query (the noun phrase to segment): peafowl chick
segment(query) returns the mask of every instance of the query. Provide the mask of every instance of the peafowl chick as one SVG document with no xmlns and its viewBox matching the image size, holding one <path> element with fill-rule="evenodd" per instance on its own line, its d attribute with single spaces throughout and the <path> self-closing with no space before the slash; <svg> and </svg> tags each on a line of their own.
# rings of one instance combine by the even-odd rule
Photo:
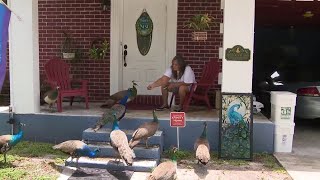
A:
<svg viewBox="0 0 320 180">
<path fill-rule="evenodd" d="M 95 126 L 93 129 L 95 132 L 99 130 L 101 128 L 106 124 L 110 122 L 113 122 L 113 115 L 114 113 L 119 121 L 124 117 L 124 116 L 126 112 L 126 106 L 128 98 L 131 96 L 131 91 L 127 91 L 127 95 L 121 99 L 120 103 L 112 106 L 111 109 L 107 109 L 105 113 L 103 113 L 102 117 L 97 121 Z"/>
<path fill-rule="evenodd" d="M 173 155 L 171 161 L 161 162 L 163 163 L 159 164 L 147 178 L 147 180 L 172 180 L 177 179 L 177 161 L 175 153 L 176 153 L 177 149 L 177 148 L 174 147 L 173 150 Z"/>
<path fill-rule="evenodd" d="M 236 125 L 240 122 L 244 122 L 243 119 L 242 115 L 234 109 L 237 108 L 238 111 L 240 107 L 240 104 L 235 104 L 233 105 L 229 108 L 229 109 L 227 113 L 228 119 L 229 117 L 230 122 L 232 125 Z"/>
<path fill-rule="evenodd" d="M 113 124 L 112 131 L 110 134 L 110 143 L 112 147 L 117 151 L 120 156 L 126 163 L 127 165 L 132 166 L 133 162 L 134 157 L 135 159 L 135 154 L 132 149 L 131 150 L 128 144 L 128 140 L 126 134 L 122 131 L 120 130 L 119 126 L 119 122 L 115 114 L 114 116 L 114 120 Z"/>
<path fill-rule="evenodd" d="M 4 155 L 4 159 L 5 163 L 7 162 L 6 157 L 6 153 L 10 150 L 18 143 L 20 142 L 23 137 L 24 132 L 23 131 L 21 126 L 25 126 L 24 124 L 20 123 L 19 126 L 19 132 L 17 134 L 13 135 L 4 135 L 0 136 L 0 153 Z"/>
<path fill-rule="evenodd" d="M 153 121 L 151 122 L 147 122 L 143 124 L 133 133 L 132 138 L 129 143 L 130 148 L 134 148 L 140 141 L 140 140 L 144 139 L 145 140 L 146 148 L 148 148 L 148 139 L 155 134 L 159 127 L 159 122 L 157 117 L 155 113 L 155 110 L 153 110 Z"/>
<path fill-rule="evenodd" d="M 58 98 L 59 90 L 59 86 L 55 87 L 57 88 L 47 91 L 44 95 L 44 100 L 48 105 L 49 103 L 49 108 L 51 109 L 53 104 L 56 103 L 56 102 Z"/>
<path fill-rule="evenodd" d="M 194 145 L 194 149 L 196 152 L 196 157 L 198 160 L 198 165 L 200 161 L 203 165 L 206 165 L 210 159 L 210 147 L 209 143 L 207 139 L 207 124 L 205 121 L 203 131 L 201 135 L 196 141 Z"/>
<path fill-rule="evenodd" d="M 71 160 L 72 162 L 73 158 L 77 158 L 76 165 L 78 168 L 78 162 L 79 158 L 84 156 L 87 157 L 92 158 L 96 157 L 98 152 L 100 152 L 100 149 L 98 148 L 94 150 L 91 150 L 88 145 L 83 142 L 79 140 L 69 140 L 54 146 L 53 145 L 53 149 L 59 150 L 65 153 L 70 155 L 72 159 Z"/>
<path fill-rule="evenodd" d="M 133 81 L 132 80 L 133 85 L 132 88 L 127 89 L 129 90 L 123 90 L 116 93 L 110 96 L 103 105 L 99 106 L 102 108 L 108 108 L 113 106 L 114 104 L 119 103 L 119 101 L 123 99 L 128 93 L 128 91 L 130 91 L 130 95 L 128 99 L 128 102 L 132 101 L 137 95 L 137 87 L 136 89 L 137 84 Z"/>
</svg>

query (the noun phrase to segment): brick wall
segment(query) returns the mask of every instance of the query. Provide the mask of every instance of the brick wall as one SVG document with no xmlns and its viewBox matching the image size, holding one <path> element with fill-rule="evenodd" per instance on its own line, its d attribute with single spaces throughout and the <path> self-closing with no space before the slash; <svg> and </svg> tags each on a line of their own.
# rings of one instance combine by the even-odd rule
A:
<svg viewBox="0 0 320 180">
<path fill-rule="evenodd" d="M 99 61 L 88 58 L 88 51 L 92 41 L 97 38 L 106 38 L 109 42 L 110 32 L 110 8 L 106 11 L 102 11 L 101 0 L 39 0 L 39 24 L 40 68 L 41 83 L 44 78 L 44 74 L 43 65 L 51 58 L 62 55 L 60 48 L 63 41 L 63 31 L 68 31 L 77 42 L 77 47 L 83 54 L 81 60 L 75 62 L 66 60 L 71 66 L 72 73 L 75 78 L 81 78 L 89 80 L 89 96 L 91 102 L 96 101 L 103 101 L 109 94 L 109 68 L 109 55 L 103 60 Z M 218 60 L 219 47 L 222 47 L 222 35 L 219 31 L 219 26 L 212 28 L 208 33 L 208 40 L 204 42 L 196 42 L 191 40 L 191 30 L 184 28 L 184 23 L 191 17 L 196 14 L 203 13 L 208 13 L 215 18 L 215 22 L 222 22 L 223 11 L 220 8 L 220 0 L 203 0 L 200 2 L 197 0 L 179 0 L 178 5 L 178 19 L 177 52 L 185 57 L 187 61 L 194 70 L 198 79 L 201 74 L 201 70 L 204 64 L 212 59 Z M 159 104 L 160 98 L 156 96 L 150 97 L 143 96 L 136 101 L 142 103 L 151 103 Z"/>
<path fill-rule="evenodd" d="M 178 20 L 177 43 L 177 53 L 182 54 L 185 58 L 190 66 L 192 67 L 195 72 L 196 78 L 197 80 L 201 75 L 202 69 L 205 63 L 211 60 L 216 60 L 220 62 L 220 70 L 222 66 L 222 61 L 218 59 L 219 55 L 219 47 L 222 47 L 223 36 L 220 32 L 220 24 L 223 20 L 223 10 L 221 10 L 221 0 L 201 0 L 203 1 L 195 0 L 179 0 L 178 7 Z M 185 22 L 189 20 L 192 16 L 200 13 L 202 14 L 207 13 L 212 16 L 217 24 L 213 27 L 207 32 L 208 39 L 205 41 L 192 41 L 191 36 L 191 30 L 183 27 L 185 26 Z M 215 89 L 220 89 L 220 86 L 218 84 L 218 78 L 215 83 L 216 83 Z M 212 96 L 213 92 L 212 90 L 209 95 Z M 212 103 L 214 102 L 213 98 L 210 98 Z"/>
<path fill-rule="evenodd" d="M 110 41 L 110 9 L 107 11 L 102 11 L 101 0 L 39 0 L 39 30 L 40 62 L 40 68 L 41 82 L 45 77 L 43 67 L 46 62 L 51 58 L 61 56 L 61 45 L 64 39 L 63 31 L 67 31 L 75 39 L 77 48 L 82 52 L 82 58 L 78 61 L 65 60 L 71 65 L 71 71 L 74 78 L 80 78 L 89 80 L 89 97 L 90 101 L 98 101 L 104 99 L 109 92 L 109 55 L 102 60 L 94 60 L 89 58 L 88 52 L 93 40 L 97 38 L 104 38 Z"/>
</svg>

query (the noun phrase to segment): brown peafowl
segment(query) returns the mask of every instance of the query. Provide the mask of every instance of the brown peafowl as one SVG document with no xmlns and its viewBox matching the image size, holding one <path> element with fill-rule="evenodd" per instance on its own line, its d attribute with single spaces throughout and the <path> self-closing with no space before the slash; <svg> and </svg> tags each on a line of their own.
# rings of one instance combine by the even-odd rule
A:
<svg viewBox="0 0 320 180">
<path fill-rule="evenodd" d="M 134 157 L 135 159 L 135 154 L 132 149 L 131 150 L 128 144 L 128 140 L 126 134 L 122 131 L 120 130 L 119 126 L 119 122 L 115 114 L 114 116 L 114 120 L 113 124 L 112 131 L 110 134 L 110 143 L 113 148 L 117 151 L 121 158 L 125 161 L 127 165 L 132 166 L 133 162 Z"/>
<path fill-rule="evenodd" d="M 194 149 L 196 152 L 196 157 L 198 160 L 198 165 L 199 163 L 199 162 L 205 165 L 207 164 L 210 159 L 210 147 L 209 143 L 207 139 L 207 124 L 208 123 L 204 122 L 204 127 L 203 131 L 201 135 L 196 141 L 194 145 Z"/>
<path fill-rule="evenodd" d="M 56 103 L 56 102 L 58 98 L 59 90 L 59 86 L 58 86 L 54 89 L 50 90 L 45 93 L 43 97 L 44 97 L 44 101 L 48 104 L 49 104 L 49 108 L 51 109 L 53 104 Z"/>
<path fill-rule="evenodd" d="M 172 180 L 177 179 L 177 161 L 175 153 L 176 153 L 177 149 L 175 146 L 173 149 L 173 155 L 170 161 L 163 162 L 156 167 L 153 171 L 147 178 L 147 180 Z"/>
<path fill-rule="evenodd" d="M 26 126 L 24 124 L 20 123 L 19 126 L 19 132 L 17 134 L 13 135 L 4 135 L 0 136 L 0 153 L 3 154 L 4 154 L 4 160 L 6 164 L 6 153 L 10 150 L 18 143 L 20 142 L 23 137 L 24 131 L 23 133 L 22 126 Z"/>
<path fill-rule="evenodd" d="M 53 149 L 57 149 L 65 153 L 70 155 L 72 159 L 71 160 L 72 162 L 73 158 L 77 158 L 76 165 L 78 168 L 78 161 L 80 157 L 84 156 L 92 158 L 96 157 L 97 153 L 101 150 L 98 148 L 94 150 L 91 150 L 88 145 L 83 142 L 79 140 L 68 140 L 57 145 L 53 146 Z"/>
<path fill-rule="evenodd" d="M 159 127 L 159 122 L 157 117 L 155 113 L 155 110 L 153 110 L 153 121 L 151 122 L 147 122 L 143 124 L 133 133 L 132 138 L 129 143 L 130 148 L 134 148 L 140 141 L 140 140 L 144 139 L 145 140 L 146 148 L 148 148 L 148 139 L 155 134 Z"/>
<path fill-rule="evenodd" d="M 104 104 L 99 107 L 103 108 L 107 108 L 111 107 L 115 104 L 122 100 L 128 93 L 128 91 L 130 91 L 130 95 L 128 99 L 128 102 L 133 100 L 137 95 L 137 90 L 136 88 L 137 84 L 133 81 L 132 80 L 133 85 L 132 88 L 130 88 L 127 90 L 120 91 L 110 96 Z"/>
</svg>

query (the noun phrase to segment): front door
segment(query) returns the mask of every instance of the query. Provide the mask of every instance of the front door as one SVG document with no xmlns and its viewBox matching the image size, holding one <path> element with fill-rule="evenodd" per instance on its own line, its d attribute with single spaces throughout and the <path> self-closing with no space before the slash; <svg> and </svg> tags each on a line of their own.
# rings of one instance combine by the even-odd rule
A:
<svg viewBox="0 0 320 180">
<path fill-rule="evenodd" d="M 126 89 L 132 86 L 133 79 L 138 85 L 137 87 L 139 95 L 156 95 L 160 94 L 159 87 L 151 91 L 146 90 L 148 85 L 163 75 L 166 68 L 166 38 L 167 16 L 167 5 L 165 0 L 124 0 L 123 38 L 122 44 L 123 50 L 123 55 L 127 54 L 122 65 L 123 79 L 122 81 L 123 89 Z M 147 32 L 146 34 L 136 33 L 141 32 L 141 28 L 143 32 Z M 138 29 L 136 25 L 139 25 Z M 139 48 L 138 43 L 140 43 Z"/>
</svg>

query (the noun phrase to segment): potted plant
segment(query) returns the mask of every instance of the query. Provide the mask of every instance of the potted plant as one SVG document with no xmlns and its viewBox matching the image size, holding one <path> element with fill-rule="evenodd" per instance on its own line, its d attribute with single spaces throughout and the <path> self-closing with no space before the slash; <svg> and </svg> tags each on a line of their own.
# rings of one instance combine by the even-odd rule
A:
<svg viewBox="0 0 320 180">
<path fill-rule="evenodd" d="M 187 23 L 185 26 L 193 30 L 192 35 L 192 39 L 197 41 L 202 40 L 207 40 L 207 34 L 206 30 L 209 30 L 211 25 L 213 24 L 213 17 L 212 17 L 207 14 L 197 14 L 199 15 L 194 15 Z"/>
<path fill-rule="evenodd" d="M 71 35 L 65 32 L 63 32 L 64 36 L 64 40 L 62 44 L 61 49 L 62 55 L 64 59 L 74 59 L 75 57 L 75 51 L 76 51 L 74 39 L 71 36 Z"/>
<path fill-rule="evenodd" d="M 104 59 L 105 57 L 105 56 L 109 50 L 109 42 L 105 39 L 96 39 L 92 42 L 91 47 L 89 50 L 89 54 L 90 58 L 95 59 Z"/>
</svg>

